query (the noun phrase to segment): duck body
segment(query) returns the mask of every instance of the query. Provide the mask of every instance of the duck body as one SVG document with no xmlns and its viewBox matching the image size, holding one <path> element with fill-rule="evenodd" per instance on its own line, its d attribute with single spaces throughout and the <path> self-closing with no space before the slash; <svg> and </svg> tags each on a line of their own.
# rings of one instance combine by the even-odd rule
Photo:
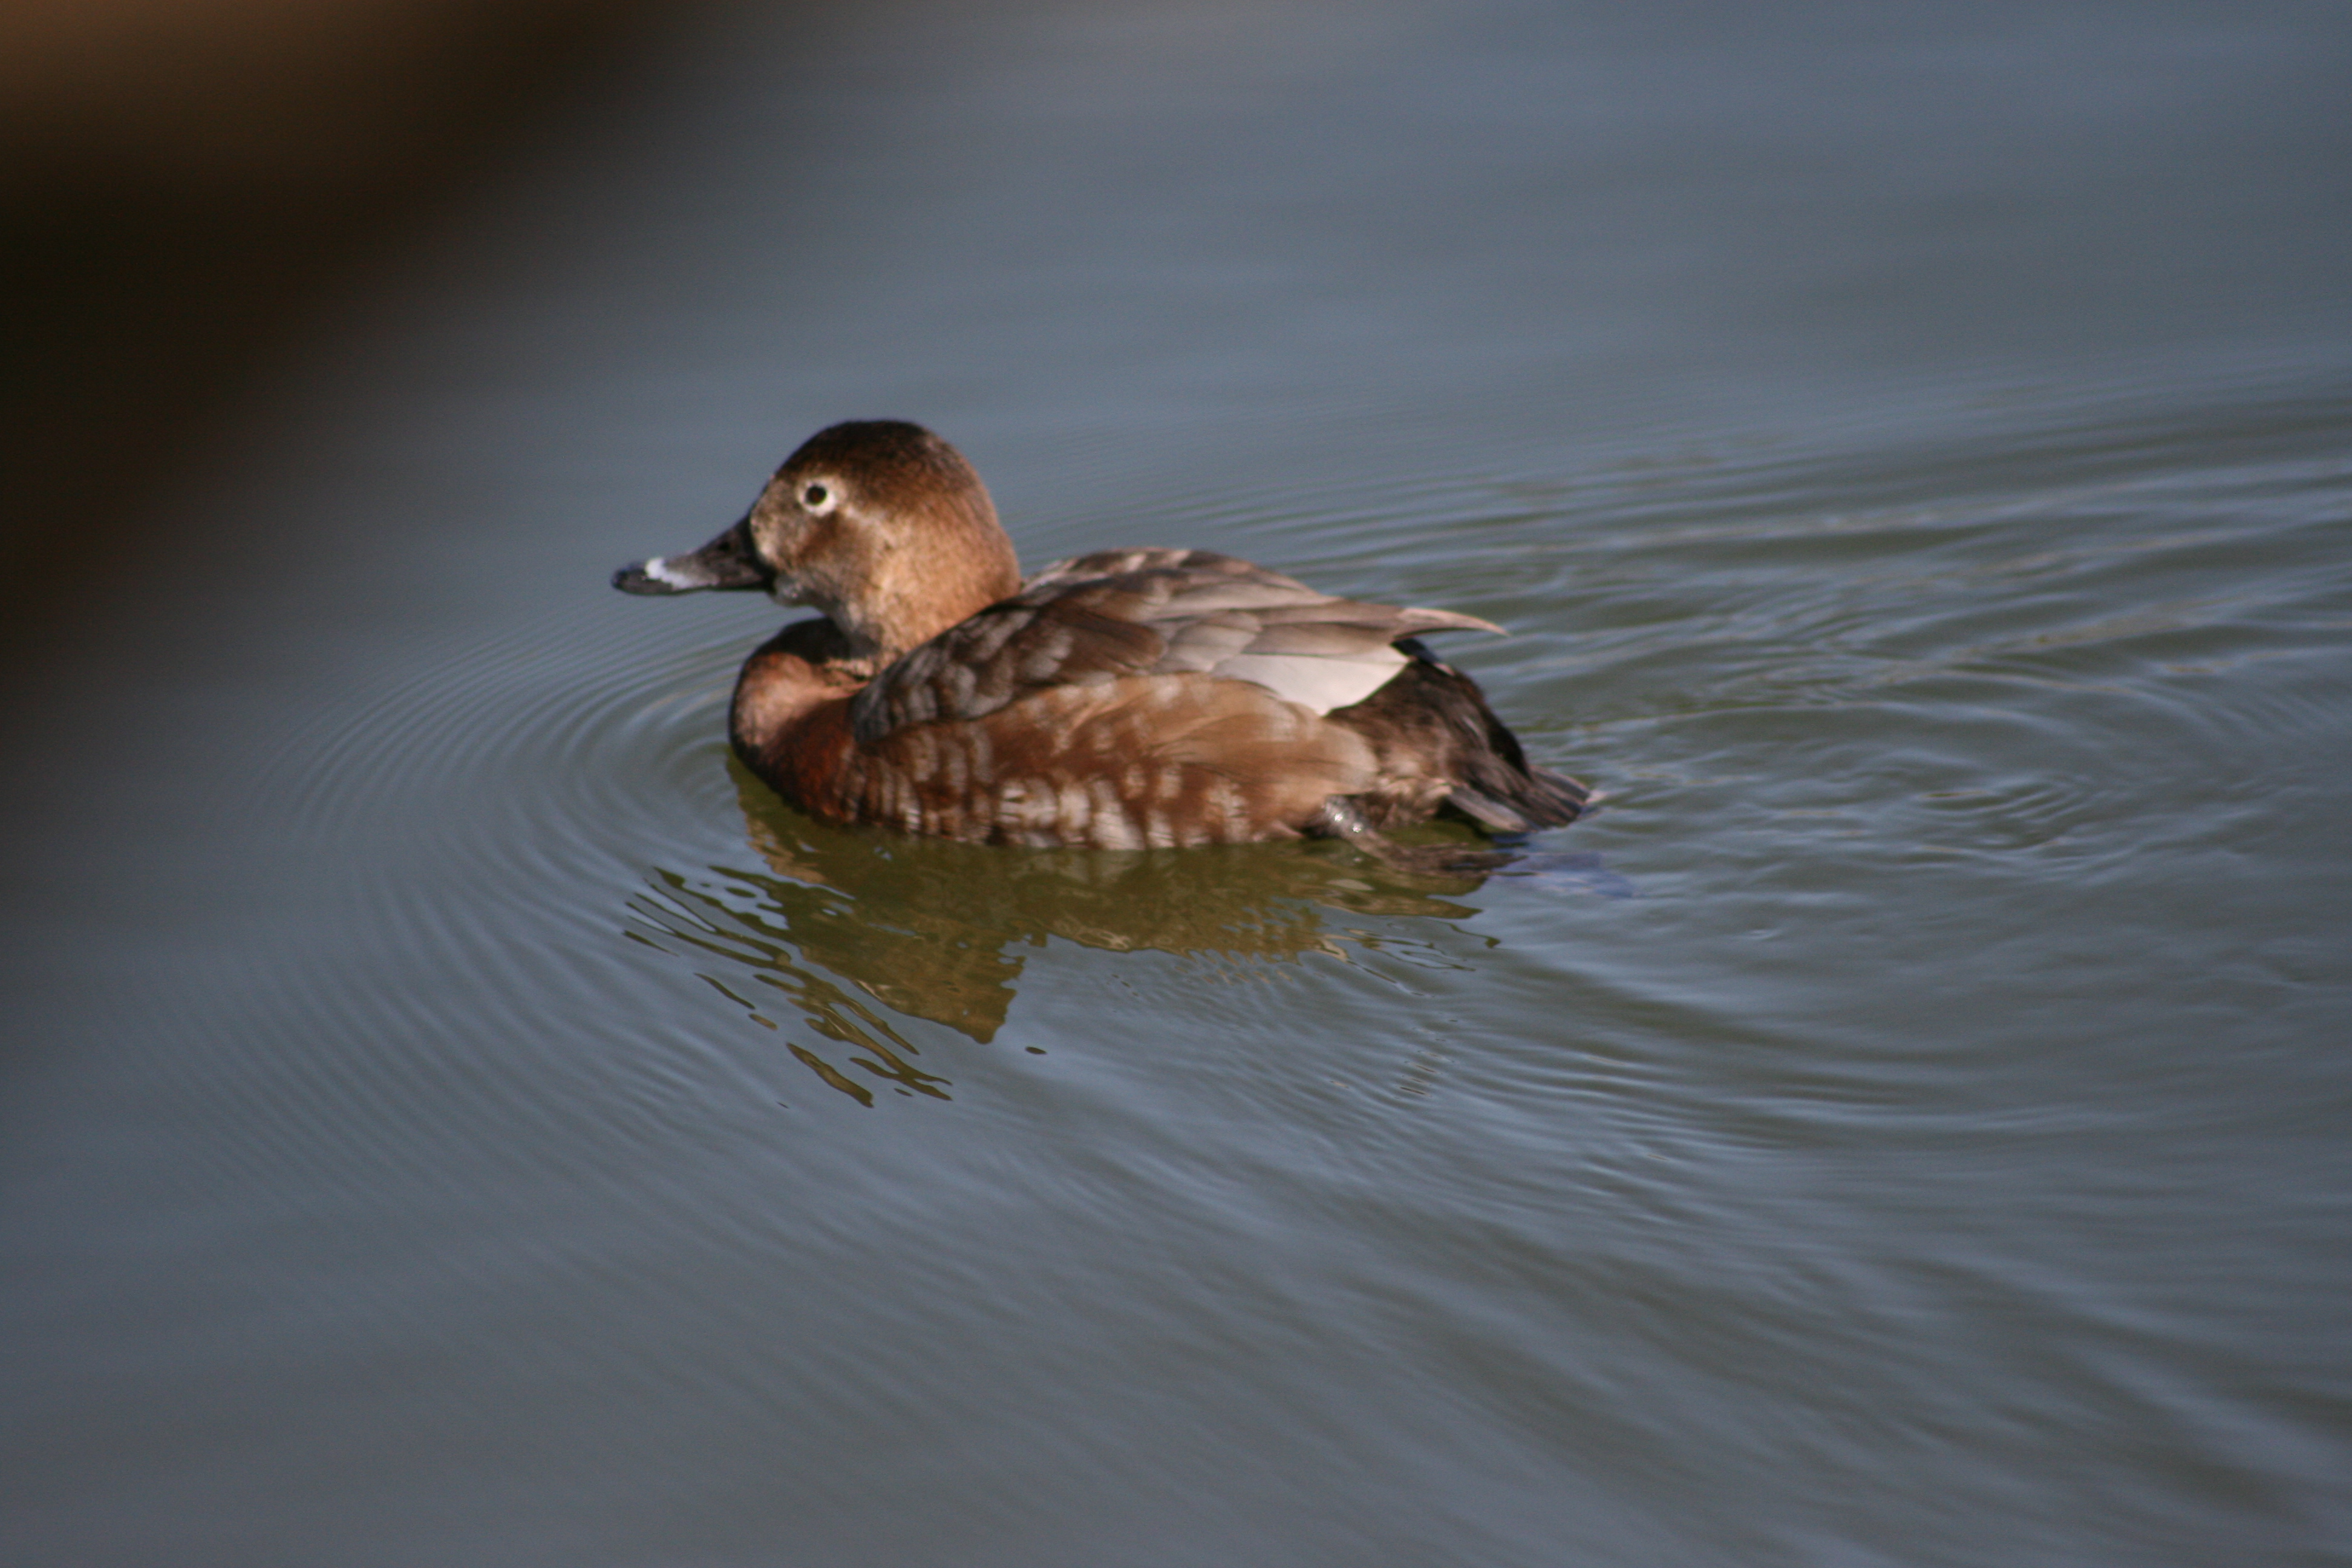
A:
<svg viewBox="0 0 2352 1568">
<path fill-rule="evenodd" d="M 1054 564 L 1024 581 L 979 478 L 948 443 L 912 424 L 870 420 L 822 430 L 787 460 L 744 519 L 700 551 L 623 568 L 614 585 L 635 594 L 756 587 L 823 614 L 788 626 L 750 656 L 730 710 L 731 743 L 752 772 L 794 806 L 817 817 L 981 842 L 1124 849 L 1338 836 L 1382 854 L 1381 831 L 1450 811 L 1502 832 L 1566 825 L 1589 797 L 1579 783 L 1531 764 L 1469 678 L 1432 658 L 1418 637 L 1441 631 L 1500 629 L 1468 615 L 1346 601 L 1228 555 L 1175 549 L 1108 550 Z"/>
</svg>

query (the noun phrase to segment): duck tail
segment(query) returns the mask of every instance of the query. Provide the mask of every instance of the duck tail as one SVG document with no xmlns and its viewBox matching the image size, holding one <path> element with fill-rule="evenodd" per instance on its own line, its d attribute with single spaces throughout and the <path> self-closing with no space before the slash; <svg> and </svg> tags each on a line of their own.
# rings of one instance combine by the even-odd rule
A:
<svg viewBox="0 0 2352 1568">
<path fill-rule="evenodd" d="M 1565 826 L 1578 819 L 1593 795 L 1583 783 L 1538 765 L 1524 764 L 1517 777 L 1505 782 L 1518 786 L 1506 795 L 1467 784 L 1459 784 L 1447 795 L 1445 804 L 1492 831 L 1522 832 Z"/>
<path fill-rule="evenodd" d="M 1452 742 L 1449 760 L 1455 783 L 1446 803 L 1472 820 L 1497 832 L 1523 832 L 1566 826 L 1577 819 L 1592 797 L 1591 790 L 1580 781 L 1528 761 L 1519 740 L 1493 710 L 1471 678 L 1435 659 L 1416 639 L 1404 639 L 1397 646 L 1413 658 L 1414 695 L 1442 716 Z"/>
</svg>

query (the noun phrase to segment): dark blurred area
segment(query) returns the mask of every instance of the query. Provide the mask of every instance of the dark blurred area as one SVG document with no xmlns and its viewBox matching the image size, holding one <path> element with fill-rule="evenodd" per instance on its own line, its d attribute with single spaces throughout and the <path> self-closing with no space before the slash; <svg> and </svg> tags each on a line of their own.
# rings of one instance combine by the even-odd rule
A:
<svg viewBox="0 0 2352 1568">
<path fill-rule="evenodd" d="M 678 11 L 638 0 L 17 0 L 0 9 L 0 260 L 9 302 L 0 428 L 0 551 L 7 564 L 9 616 L 21 632 L 51 571 L 103 529 L 117 557 L 141 503 L 217 435 L 236 395 L 301 329 L 306 311 L 404 226 L 415 224 L 524 130 L 575 101 L 629 58 L 632 45 Z"/>
</svg>

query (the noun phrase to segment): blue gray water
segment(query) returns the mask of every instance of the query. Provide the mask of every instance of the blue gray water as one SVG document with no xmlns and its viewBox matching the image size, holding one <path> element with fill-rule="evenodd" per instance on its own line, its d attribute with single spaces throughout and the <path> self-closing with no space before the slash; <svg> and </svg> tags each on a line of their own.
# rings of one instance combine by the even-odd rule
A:
<svg viewBox="0 0 2352 1568">
<path fill-rule="evenodd" d="M 847 1565 L 2294 1565 L 2352 1563 L 2352 23 L 2336 5 L 1241 5 L 1171 3 L 710 16 L 340 301 L 201 479 L 141 524 L 162 546 L 57 592 L 62 626 L 11 720 L 0 1217 L 0 1558 L 21 1564 Z M 1029 562 L 1121 543 L 1213 546 L 1350 595 L 1467 610 L 1515 634 L 1449 643 L 1538 756 L 1608 791 L 1606 808 L 1486 882 L 1402 878 L 1327 844 L 1127 857 L 1003 852 L 819 828 L 736 771 L 722 741 L 731 669 L 778 614 L 756 601 L 622 599 L 612 567 L 709 538 L 809 430 L 868 415 L 921 419 L 974 458 Z"/>
</svg>

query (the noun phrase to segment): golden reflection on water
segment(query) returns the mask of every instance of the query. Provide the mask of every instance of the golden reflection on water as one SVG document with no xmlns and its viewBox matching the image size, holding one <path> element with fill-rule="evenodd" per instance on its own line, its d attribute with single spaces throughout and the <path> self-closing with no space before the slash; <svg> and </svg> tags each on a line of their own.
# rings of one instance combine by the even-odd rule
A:
<svg viewBox="0 0 2352 1568">
<path fill-rule="evenodd" d="M 845 1067 L 906 1092 L 947 1100 L 948 1081 L 914 1065 L 919 1050 L 892 1024 L 889 1015 L 930 1020 L 986 1044 L 1007 1021 L 1029 950 L 1056 937 L 1107 952 L 1156 951 L 1195 958 L 1274 960 L 1339 951 L 1347 936 L 1326 928 L 1325 913 L 1465 919 L 1478 911 L 1444 896 L 1473 892 L 1483 879 L 1404 875 L 1332 845 L 1277 844 L 1142 851 L 1005 849 L 826 826 L 793 811 L 730 759 L 750 844 L 764 868 L 714 865 L 698 875 L 657 868 L 648 890 L 632 901 L 638 940 L 688 956 L 720 959 L 723 973 L 697 970 L 710 986 L 772 1029 L 763 989 L 783 999 L 819 1037 L 848 1048 L 837 1061 L 796 1042 L 787 1047 L 827 1085 L 870 1106 L 874 1093 Z"/>
</svg>

